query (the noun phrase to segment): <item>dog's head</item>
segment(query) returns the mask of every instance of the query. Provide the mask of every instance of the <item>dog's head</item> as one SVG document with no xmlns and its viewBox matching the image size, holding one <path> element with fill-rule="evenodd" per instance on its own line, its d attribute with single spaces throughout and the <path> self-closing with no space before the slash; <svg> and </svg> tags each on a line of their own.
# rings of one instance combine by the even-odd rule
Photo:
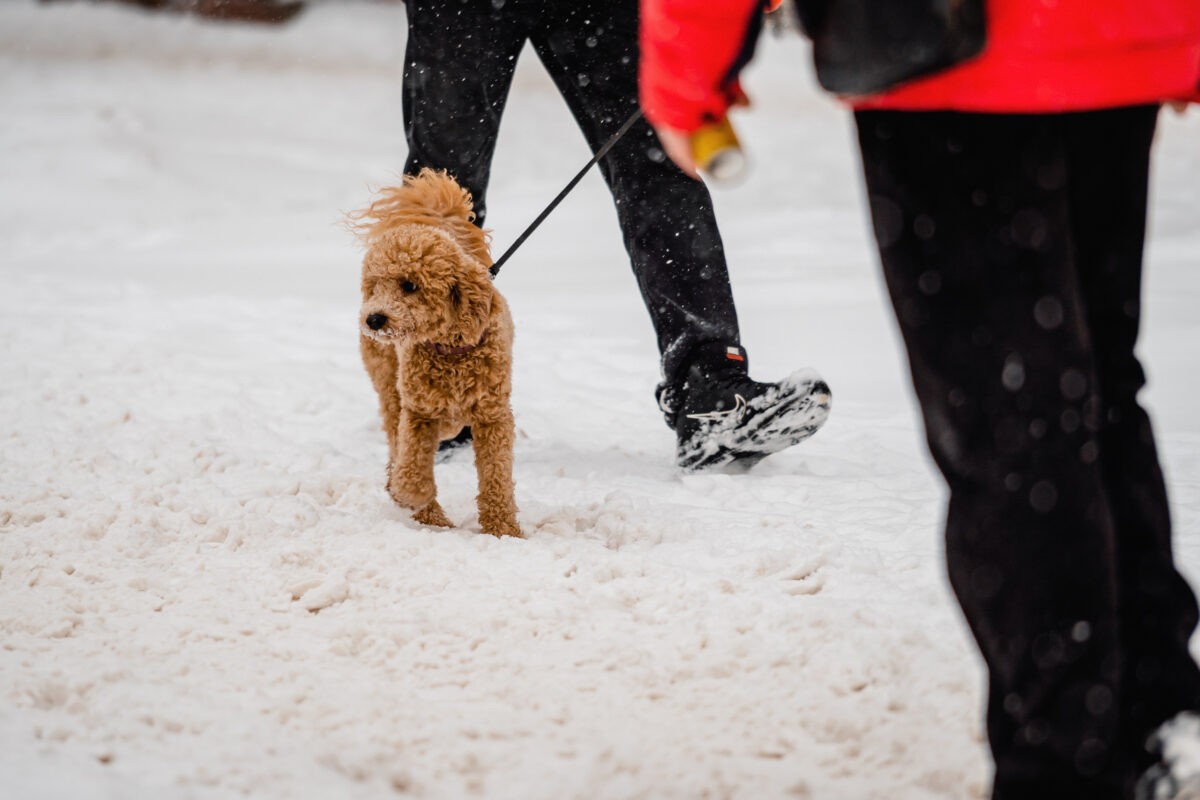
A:
<svg viewBox="0 0 1200 800">
<path fill-rule="evenodd" d="M 378 341 L 393 342 L 404 339 L 433 342 L 454 346 L 469 346 L 477 343 L 485 330 L 490 314 L 494 290 L 486 266 L 467 254 L 445 231 L 423 225 L 393 230 L 375 242 L 364 259 L 362 282 L 363 303 L 360 314 L 361 333 Z"/>
<path fill-rule="evenodd" d="M 487 233 L 475 226 L 470 195 L 445 173 L 426 169 L 416 176 L 406 176 L 401 186 L 384 189 L 370 207 L 350 217 L 367 248 L 363 264 L 360 322 L 362 334 L 383 343 L 407 339 L 457 346 L 476 345 L 486 328 L 495 292 L 487 269 L 491 264 Z"/>
</svg>

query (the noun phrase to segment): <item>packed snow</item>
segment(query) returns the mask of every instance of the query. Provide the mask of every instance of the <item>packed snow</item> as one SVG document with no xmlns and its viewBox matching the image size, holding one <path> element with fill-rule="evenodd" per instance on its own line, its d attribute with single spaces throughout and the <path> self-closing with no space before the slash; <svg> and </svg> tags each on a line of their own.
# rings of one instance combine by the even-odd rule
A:
<svg viewBox="0 0 1200 800">
<path fill-rule="evenodd" d="M 400 105 L 405 16 L 402 4 L 320 2 L 283 30 L 221 25 L 105 4 L 11 0 L 0 4 L 0 683 L 0 796 L 7 798 L 257 798 L 808 798 L 830 800 L 985 797 L 989 771 L 981 728 L 983 671 L 943 576 L 939 527 L 944 494 L 928 459 L 868 234 L 848 113 L 813 88 L 806 47 L 795 37 L 768 41 L 746 82 L 757 106 L 736 118 L 754 168 L 746 184 L 715 193 L 753 376 L 770 380 L 811 365 L 834 389 L 833 415 L 817 436 L 743 474 L 680 474 L 672 465 L 674 442 L 652 400 L 658 358 L 603 181 L 591 174 L 507 265 L 499 281 L 515 313 L 516 496 L 527 541 L 481 535 L 474 510 L 475 474 L 469 457 L 438 466 L 441 501 L 458 530 L 424 529 L 383 491 L 386 444 L 357 351 L 358 247 L 340 220 L 401 170 L 405 153 Z M 1200 268 L 1200 114 L 1163 117 L 1158 145 L 1142 352 L 1174 504 L 1178 552 L 1189 575 L 1200 575 Z M 589 157 L 581 135 L 531 52 L 525 53 L 505 117 L 488 205 L 499 253 Z"/>
</svg>

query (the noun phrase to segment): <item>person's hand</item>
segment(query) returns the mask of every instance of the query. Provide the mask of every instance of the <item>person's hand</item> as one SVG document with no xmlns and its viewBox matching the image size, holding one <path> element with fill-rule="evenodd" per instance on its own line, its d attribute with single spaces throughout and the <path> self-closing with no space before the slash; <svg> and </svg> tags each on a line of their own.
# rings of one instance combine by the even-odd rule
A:
<svg viewBox="0 0 1200 800">
<path fill-rule="evenodd" d="M 663 126 L 654 128 L 667 156 L 686 174 L 697 181 L 701 179 L 692 154 L 690 135 L 683 131 Z"/>
<path fill-rule="evenodd" d="M 655 131 L 668 157 L 686 174 L 696 180 L 701 180 L 697 165 L 693 156 L 691 133 L 665 126 L 654 126 Z M 729 108 L 749 108 L 751 104 L 750 98 L 742 89 L 740 83 L 735 80 L 728 88 L 729 95 L 727 99 Z"/>
</svg>

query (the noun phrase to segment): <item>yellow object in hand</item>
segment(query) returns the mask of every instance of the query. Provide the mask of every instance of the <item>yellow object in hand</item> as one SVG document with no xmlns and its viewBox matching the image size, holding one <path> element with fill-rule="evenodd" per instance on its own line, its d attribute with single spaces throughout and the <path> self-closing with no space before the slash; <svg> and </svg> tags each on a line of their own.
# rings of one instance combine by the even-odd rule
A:
<svg viewBox="0 0 1200 800">
<path fill-rule="evenodd" d="M 739 179 L 745 174 L 747 163 L 738 138 L 727 117 L 717 122 L 703 126 L 691 134 L 691 148 L 694 161 L 698 168 L 720 183 L 729 182 Z"/>
</svg>

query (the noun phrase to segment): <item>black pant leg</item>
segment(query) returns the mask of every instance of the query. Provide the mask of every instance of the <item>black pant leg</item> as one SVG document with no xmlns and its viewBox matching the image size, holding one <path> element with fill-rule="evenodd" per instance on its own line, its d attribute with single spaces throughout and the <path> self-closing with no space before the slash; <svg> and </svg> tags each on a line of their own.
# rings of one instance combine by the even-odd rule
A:
<svg viewBox="0 0 1200 800">
<path fill-rule="evenodd" d="M 704 343 L 739 345 L 739 331 L 723 247 L 707 188 L 680 172 L 665 156 L 650 125 L 640 119 L 599 164 L 614 198 L 625 245 L 657 338 L 665 381 L 670 385 L 681 380 L 691 352 Z M 570 108 L 594 152 L 638 109 L 637 78 L 637 0 L 547 0 L 543 17 L 531 35 L 532 43 Z"/>
<path fill-rule="evenodd" d="M 486 213 L 486 192 L 499 125 L 519 54 L 526 39 L 531 20 L 538 16 L 539 0 L 512 0 L 504 5 L 485 0 L 408 0 L 406 7 L 408 30 L 403 81 L 403 112 L 408 151 L 405 174 L 414 174 L 424 167 L 447 171 L 472 193 L 477 224 L 482 226 Z"/>
<path fill-rule="evenodd" d="M 857 117 L 867 187 L 885 276 L 903 335 L 932 453 L 951 490 L 946 523 L 946 557 L 951 582 L 989 671 L 988 735 L 996 765 L 994 796 L 998 800 L 1074 797 L 1121 798 L 1134 770 L 1119 744 L 1121 673 L 1115 524 L 1098 455 L 1097 363 L 1072 242 L 1065 123 L 1061 117 L 860 111 Z"/>
<path fill-rule="evenodd" d="M 1158 108 L 1149 106 L 1069 116 L 1067 130 L 1073 237 L 1095 352 L 1103 423 L 1098 440 L 1100 464 L 1117 531 L 1117 554 L 1122 648 L 1125 660 L 1121 713 L 1130 751 L 1138 750 L 1155 727 L 1179 711 L 1200 708 L 1200 672 L 1188 651 L 1188 642 L 1198 620 L 1194 594 L 1173 564 L 1167 496 L 1149 417 L 1136 398 L 1146 379 L 1135 352 L 1139 326 L 1142 265 L 1151 148 Z"/>
</svg>

